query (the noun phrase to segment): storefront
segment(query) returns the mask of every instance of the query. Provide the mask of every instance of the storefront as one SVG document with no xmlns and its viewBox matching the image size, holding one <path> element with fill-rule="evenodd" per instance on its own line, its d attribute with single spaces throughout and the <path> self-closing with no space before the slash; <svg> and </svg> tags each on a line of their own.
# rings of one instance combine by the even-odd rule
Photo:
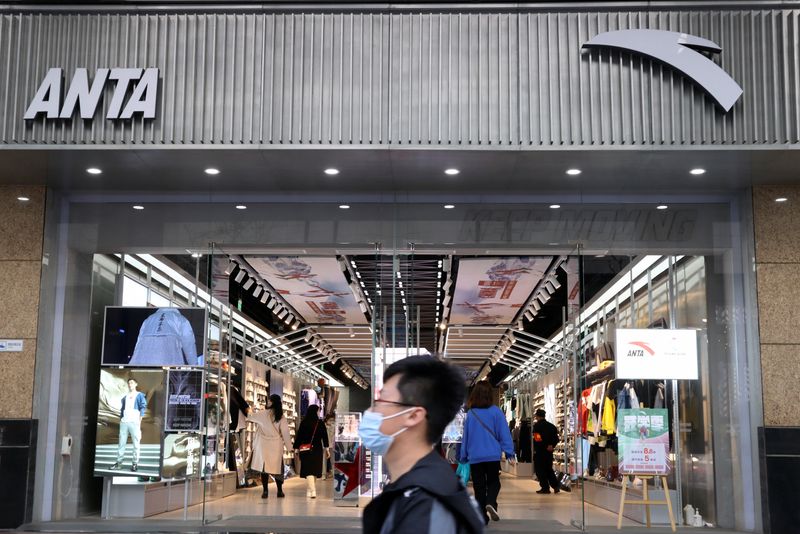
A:
<svg viewBox="0 0 800 534">
<path fill-rule="evenodd" d="M 0 268 L 6 270 L 8 361 L 31 361 L 8 379 L 8 425 L 17 425 L 19 469 L 21 523 L 107 531 L 143 520 L 187 530 L 207 522 L 230 528 L 303 522 L 307 528 L 350 528 L 383 480 L 382 464 L 356 443 L 357 414 L 369 406 L 385 364 L 412 353 L 431 353 L 465 369 L 465 387 L 487 378 L 517 435 L 518 466 L 503 473 L 502 521 L 598 528 L 616 525 L 624 480 L 630 498 L 669 498 L 679 525 L 689 504 L 707 526 L 755 533 L 780 524 L 780 486 L 770 486 L 774 448 L 798 422 L 776 402 L 797 367 L 780 351 L 800 341 L 776 323 L 785 309 L 771 294 L 792 285 L 793 241 L 780 228 L 794 229 L 793 148 L 800 134 L 793 41 L 800 12 L 767 4 L 727 9 L 700 3 L 662 6 L 463 7 L 267 7 L 107 7 L 102 11 L 18 7 L 0 17 L 0 36 L 10 59 L 0 68 L 4 115 L 2 136 L 4 230 Z M 332 478 L 318 481 L 319 499 L 305 500 L 302 480 L 286 479 L 287 499 L 262 498 L 246 469 L 254 430 L 236 410 L 237 397 L 262 410 L 270 394 L 279 394 L 293 435 L 309 404 L 331 417 Z M 555 464 L 570 494 L 536 495 L 530 456 L 530 413 L 542 407 L 562 434 Z M 689 364 L 637 366 L 638 352 L 621 348 L 631 334 L 659 359 L 658 334 L 691 335 Z M 150 321 L 174 321 L 193 332 L 180 342 L 181 362 L 141 348 Z M 146 400 L 137 451 L 122 433 L 130 377 Z M 660 479 L 634 461 L 641 431 L 656 438 Z M 622 525 L 668 524 L 666 507 L 658 505 L 648 519 L 642 507 L 626 506 Z M 670 40 L 663 51 L 645 47 L 628 29 L 651 29 L 646 45 Z M 443 436 L 443 454 L 451 458 L 459 435 L 457 424 Z M 783 452 L 781 470 L 795 469 L 793 451 Z"/>
</svg>

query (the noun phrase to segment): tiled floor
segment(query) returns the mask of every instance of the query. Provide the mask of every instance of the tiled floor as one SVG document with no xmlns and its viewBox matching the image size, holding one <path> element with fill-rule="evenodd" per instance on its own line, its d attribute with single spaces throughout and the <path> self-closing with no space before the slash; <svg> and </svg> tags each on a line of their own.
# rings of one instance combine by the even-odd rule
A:
<svg viewBox="0 0 800 534">
<path fill-rule="evenodd" d="M 303 479 L 294 478 L 286 481 L 285 486 L 286 499 L 279 499 L 275 497 L 276 487 L 270 483 L 270 498 L 260 499 L 261 487 L 241 489 L 233 496 L 205 504 L 205 519 L 237 520 L 249 520 L 257 516 L 282 516 L 359 518 L 363 508 L 370 500 L 362 496 L 359 508 L 334 506 L 332 498 L 332 480 L 322 480 L 317 483 L 318 499 L 307 499 L 305 495 L 306 484 Z M 537 495 L 538 484 L 527 478 L 517 478 L 504 474 L 501 479 L 502 486 L 499 502 L 499 510 L 502 519 L 536 521 L 551 524 L 569 525 L 571 520 L 581 510 L 573 494 L 563 492 L 559 494 Z M 616 514 L 591 505 L 586 505 L 585 509 L 587 525 L 606 526 L 616 525 Z M 154 516 L 153 519 L 181 519 L 184 511 L 180 510 Z M 200 519 L 203 505 L 196 505 L 188 511 L 188 519 Z M 625 520 L 624 525 L 636 525 L 632 521 Z"/>
</svg>

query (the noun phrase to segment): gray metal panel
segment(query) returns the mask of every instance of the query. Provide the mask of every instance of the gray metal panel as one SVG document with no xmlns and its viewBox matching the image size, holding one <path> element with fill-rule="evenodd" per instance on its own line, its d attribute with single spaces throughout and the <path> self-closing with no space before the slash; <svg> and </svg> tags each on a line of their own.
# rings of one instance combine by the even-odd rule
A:
<svg viewBox="0 0 800 534">
<path fill-rule="evenodd" d="M 684 11 L 533 12 L 513 13 L 218 13 L 140 14 L 124 12 L 77 14 L 7 14 L 0 16 L 0 144 L 125 145 L 369 145 L 542 147 L 624 145 L 751 145 L 796 143 L 800 134 L 800 10 L 694 10 Z M 23 113 L 49 66 L 64 68 L 68 84 L 74 67 L 159 67 L 162 76 L 157 119 L 115 122 L 104 119 L 113 89 L 108 87 L 94 121 L 23 121 Z M 650 60 L 617 51 L 581 51 L 581 45 L 599 32 L 631 28 L 652 28 L 691 33 L 717 42 L 724 50 L 716 60 L 746 91 L 730 113 L 724 114 L 699 88 L 672 70 Z"/>
</svg>

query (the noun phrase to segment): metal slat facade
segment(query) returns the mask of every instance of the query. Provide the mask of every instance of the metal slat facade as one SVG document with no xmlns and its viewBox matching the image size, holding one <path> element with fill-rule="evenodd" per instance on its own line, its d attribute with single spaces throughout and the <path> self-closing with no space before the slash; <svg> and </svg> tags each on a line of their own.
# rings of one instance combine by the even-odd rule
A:
<svg viewBox="0 0 800 534">
<path fill-rule="evenodd" d="M 637 11 L 522 13 L 397 13 L 61 14 L 7 14 L 0 17 L 0 129 L 0 143 L 7 145 L 301 145 L 554 147 L 694 145 L 760 145 L 797 143 L 800 135 L 800 10 L 722 10 L 718 11 Z M 101 106 L 93 121 L 23 121 L 23 114 L 48 68 L 63 67 L 67 86 L 75 68 L 128 67 L 159 67 L 161 78 L 156 120 L 109 121 L 104 118 L 114 87 L 106 87 Z M 648 28 L 687 32 L 717 41 L 724 50 L 715 60 L 744 88 L 744 95 L 730 113 L 724 114 L 690 81 L 658 63 L 634 55 L 612 51 L 582 51 L 580 45 L 599 32 L 630 28 Z"/>
</svg>

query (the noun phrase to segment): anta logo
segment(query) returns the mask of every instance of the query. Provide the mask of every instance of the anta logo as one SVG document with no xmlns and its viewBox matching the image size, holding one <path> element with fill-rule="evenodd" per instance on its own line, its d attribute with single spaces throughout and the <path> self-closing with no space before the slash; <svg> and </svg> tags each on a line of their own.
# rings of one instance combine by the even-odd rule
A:
<svg viewBox="0 0 800 534">
<path fill-rule="evenodd" d="M 158 92 L 159 72 L 158 68 L 116 68 L 112 69 L 104 68 L 97 69 L 93 81 L 89 85 L 88 70 L 84 68 L 76 69 L 66 94 L 62 91 L 63 77 L 63 68 L 50 68 L 25 112 L 24 119 L 29 120 L 35 119 L 40 113 L 44 113 L 47 119 L 71 119 L 77 106 L 81 119 L 92 119 L 103 94 L 105 86 L 110 83 L 116 85 L 106 115 L 106 119 L 131 119 L 135 113 L 148 120 L 155 117 L 156 103 Z"/>
<path fill-rule="evenodd" d="M 584 48 L 611 48 L 644 55 L 664 63 L 675 69 L 702 87 L 726 112 L 730 110 L 742 94 L 742 88 L 723 69 L 702 53 L 722 53 L 721 47 L 712 41 L 684 33 L 659 30 L 637 29 L 607 32 L 599 34 L 583 45 Z"/>
<path fill-rule="evenodd" d="M 637 348 L 629 348 L 627 353 L 627 357 L 644 357 L 646 353 L 652 356 L 655 355 L 655 351 L 645 342 L 634 341 L 628 344 Z"/>
</svg>

